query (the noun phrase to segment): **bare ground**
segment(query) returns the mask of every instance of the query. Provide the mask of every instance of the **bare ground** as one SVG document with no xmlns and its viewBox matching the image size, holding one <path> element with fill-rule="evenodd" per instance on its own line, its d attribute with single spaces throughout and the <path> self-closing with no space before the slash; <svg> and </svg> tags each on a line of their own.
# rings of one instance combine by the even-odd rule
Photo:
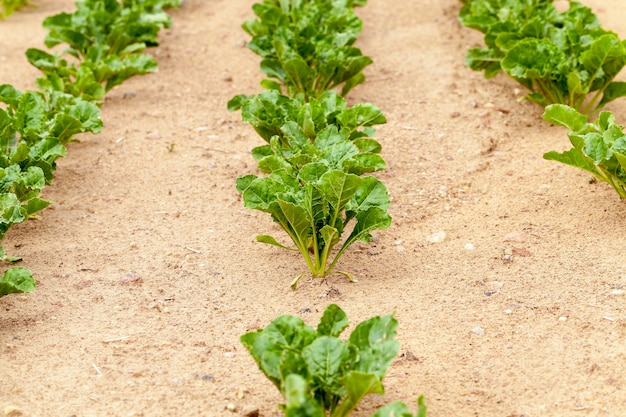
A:
<svg viewBox="0 0 626 417">
<path fill-rule="evenodd" d="M 0 298 L 0 407 L 17 407 L 26 416 L 239 416 L 257 408 L 262 416 L 276 416 L 281 398 L 238 341 L 242 333 L 265 325 L 282 313 L 298 314 L 314 325 L 328 303 L 339 303 L 354 324 L 374 315 L 396 313 L 403 355 L 389 368 L 385 397 L 370 396 L 355 416 L 369 416 L 375 407 L 400 399 L 412 405 L 419 394 L 425 394 L 431 417 L 626 416 L 626 333 L 624 237 L 626 206 L 606 184 L 591 183 L 587 174 L 541 158 L 543 152 L 570 147 L 564 130 L 543 123 L 539 107 L 515 100 L 524 93 L 506 77 L 487 80 L 463 66 L 466 49 L 481 43 L 481 35 L 457 24 L 457 0 L 373 0 L 359 12 L 365 23 L 358 45 L 375 60 L 367 70 L 368 81 L 351 92 L 350 103 L 371 102 L 382 108 L 389 121 L 378 133 L 389 168 L 379 175 L 391 192 L 394 224 L 369 245 L 357 245 L 343 257 L 340 267 L 360 277 L 356 285 L 335 274 L 324 282 L 310 279 L 291 292 L 288 282 L 307 267 L 297 255 L 254 242 L 256 233 L 280 233 L 265 214 L 245 210 L 233 182 L 255 169 L 250 150 L 261 142 L 252 129 L 226 110 L 226 101 L 235 94 L 260 92 L 259 58 L 241 46 L 248 38 L 238 26 L 252 15 L 250 0 L 187 0 L 182 8 L 172 12 L 175 26 L 163 33 L 161 46 L 153 51 L 161 67 L 157 74 L 133 79 L 111 92 L 103 108 L 104 132 L 72 144 L 45 196 L 56 203 L 40 217 L 12 229 L 3 243 L 8 252 L 25 257 L 22 265 L 31 269 L 39 282 L 35 293 Z M 74 9 L 71 1 L 33 0 L 34 5 L 0 23 L 0 82 L 33 89 L 37 73 L 22 55 L 28 47 L 41 47 L 45 33 L 40 24 L 47 15 Z M 626 36 L 626 12 L 620 0 L 587 0 L 606 27 Z M 618 102 L 609 108 L 626 124 L 626 102 Z M 445 230 L 445 241 L 431 244 L 428 237 Z"/>
</svg>

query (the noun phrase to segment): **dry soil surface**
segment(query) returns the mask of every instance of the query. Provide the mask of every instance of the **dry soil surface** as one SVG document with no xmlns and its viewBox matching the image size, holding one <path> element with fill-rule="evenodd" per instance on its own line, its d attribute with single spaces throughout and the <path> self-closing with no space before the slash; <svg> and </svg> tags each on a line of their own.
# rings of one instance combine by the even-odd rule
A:
<svg viewBox="0 0 626 417">
<path fill-rule="evenodd" d="M 391 191 L 393 224 L 369 245 L 357 244 L 342 258 L 340 267 L 360 278 L 355 284 L 336 274 L 324 281 L 303 279 L 295 292 L 288 287 L 292 278 L 307 269 L 299 255 L 255 242 L 256 233 L 284 236 L 264 213 L 246 210 L 234 186 L 235 178 L 256 171 L 249 151 L 262 140 L 225 105 L 232 95 L 260 93 L 259 58 L 243 46 L 248 38 L 239 25 L 252 16 L 252 0 L 186 0 L 184 6 L 172 12 L 174 26 L 162 33 L 162 45 L 151 51 L 161 64 L 158 73 L 132 79 L 110 93 L 103 108 L 104 132 L 72 144 L 45 196 L 56 203 L 40 217 L 12 229 L 3 243 L 9 253 L 22 256 L 38 281 L 35 293 L 0 298 L 0 407 L 17 407 L 25 416 L 235 416 L 259 412 L 261 416 L 277 416 L 281 398 L 238 341 L 244 332 L 263 327 L 279 314 L 296 314 L 314 326 L 328 303 L 338 303 L 354 324 L 373 316 L 396 313 L 401 353 L 385 378 L 386 396 L 369 396 L 354 416 L 368 417 L 376 407 L 399 399 L 412 405 L 424 393 L 432 417 L 626 416 L 626 263 L 624 258 L 626 206 L 610 187 L 573 168 L 541 159 L 544 152 L 569 148 L 565 130 L 543 122 L 540 107 L 516 100 L 524 93 L 505 76 L 487 80 L 463 66 L 466 49 L 481 44 L 481 34 L 458 25 L 458 0 L 373 0 L 358 12 L 365 24 L 357 45 L 375 61 L 366 71 L 368 81 L 351 92 L 349 103 L 371 102 L 381 107 L 389 121 L 378 134 L 389 168 L 378 175 Z M 0 22 L 0 82 L 31 89 L 38 74 L 23 57 L 27 47 L 43 47 L 45 16 L 75 9 L 70 0 L 33 0 L 33 5 Z M 626 36 L 624 0 L 586 0 L 607 28 Z M 626 124 L 626 100 L 609 106 L 619 120 Z M 432 235 L 445 231 L 445 240 L 432 244 Z"/>
</svg>

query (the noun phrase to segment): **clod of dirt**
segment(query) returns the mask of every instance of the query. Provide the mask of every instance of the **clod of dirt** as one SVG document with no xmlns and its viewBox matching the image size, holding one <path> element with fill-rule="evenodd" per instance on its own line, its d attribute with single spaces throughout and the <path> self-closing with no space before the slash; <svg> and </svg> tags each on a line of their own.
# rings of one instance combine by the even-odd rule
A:
<svg viewBox="0 0 626 417">
<path fill-rule="evenodd" d="M 442 231 L 435 233 L 427 237 L 427 241 L 431 243 L 440 243 L 444 241 L 446 237 L 446 233 L 445 231 Z"/>
<path fill-rule="evenodd" d="M 527 237 L 525 233 L 517 231 L 516 231 L 508 233 L 503 239 L 503 242 L 517 242 L 521 243 L 526 241 Z"/>
<path fill-rule="evenodd" d="M 472 328 L 472 333 L 476 334 L 480 336 L 484 335 L 485 333 L 484 329 L 483 329 L 479 326 Z"/>
<path fill-rule="evenodd" d="M 419 361 L 419 360 L 412 352 L 408 350 L 401 354 L 401 356 L 402 358 L 407 361 Z"/>
<path fill-rule="evenodd" d="M 258 417 L 259 415 L 259 408 L 254 406 L 245 406 L 240 414 L 244 417 Z"/>
<path fill-rule="evenodd" d="M 156 140 L 161 139 L 161 136 L 159 132 L 157 131 L 151 131 L 146 134 L 145 138 L 149 140 Z"/>
<path fill-rule="evenodd" d="M 15 417 L 22 416 L 23 414 L 22 410 L 20 408 L 13 406 L 8 406 L 4 408 L 4 415 L 7 417 Z"/>
<path fill-rule="evenodd" d="M 528 249 L 524 248 L 513 247 L 512 252 L 512 254 L 517 256 L 524 257 L 528 257 L 532 256 L 532 254 Z"/>
</svg>

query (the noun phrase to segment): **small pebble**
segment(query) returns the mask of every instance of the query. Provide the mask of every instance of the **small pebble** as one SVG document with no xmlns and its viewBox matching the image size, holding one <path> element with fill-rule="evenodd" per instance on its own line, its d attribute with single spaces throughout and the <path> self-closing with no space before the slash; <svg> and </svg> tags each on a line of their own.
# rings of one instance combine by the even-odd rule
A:
<svg viewBox="0 0 626 417">
<path fill-rule="evenodd" d="M 243 417 L 258 417 L 259 415 L 259 408 L 254 406 L 249 406 L 244 407 L 241 413 Z"/>
<path fill-rule="evenodd" d="M 472 332 L 478 335 L 484 335 L 484 329 L 478 326 L 479 327 L 474 327 L 472 330 Z"/>
<path fill-rule="evenodd" d="M 4 408 L 4 413 L 6 417 L 15 417 L 22 416 L 23 414 L 22 410 L 19 408 L 15 406 L 8 406 Z"/>
<path fill-rule="evenodd" d="M 309 308 L 302 308 L 300 311 L 300 313 L 311 313 L 311 309 Z"/>
<path fill-rule="evenodd" d="M 161 139 L 161 136 L 159 132 L 157 131 L 151 131 L 153 132 L 148 132 L 145 137 L 146 139 L 151 140 L 156 140 Z"/>
<path fill-rule="evenodd" d="M 617 296 L 622 296 L 626 293 L 625 290 L 621 289 L 616 289 L 612 290 L 611 294 Z"/>
<path fill-rule="evenodd" d="M 235 412 L 237 409 L 236 405 L 232 403 L 230 403 L 226 405 L 226 409 L 231 412 Z"/>
<path fill-rule="evenodd" d="M 444 241 L 446 237 L 446 233 L 445 231 L 442 231 L 435 233 L 427 237 L 427 241 L 431 243 L 440 243 Z"/>
<path fill-rule="evenodd" d="M 512 312 L 512 310 L 511 309 L 507 309 L 503 312 L 505 312 L 505 314 L 511 314 Z"/>
<path fill-rule="evenodd" d="M 467 250 L 474 250 L 475 248 L 473 244 L 472 243 L 469 243 L 465 244 L 464 248 Z"/>
<path fill-rule="evenodd" d="M 504 236 L 503 241 L 506 242 L 525 242 L 527 238 L 526 234 L 522 232 L 514 231 L 515 232 L 511 232 Z"/>
<path fill-rule="evenodd" d="M 560 316 L 559 318 L 560 319 L 558 320 L 563 322 L 567 321 L 568 318 L 564 316 Z"/>
</svg>

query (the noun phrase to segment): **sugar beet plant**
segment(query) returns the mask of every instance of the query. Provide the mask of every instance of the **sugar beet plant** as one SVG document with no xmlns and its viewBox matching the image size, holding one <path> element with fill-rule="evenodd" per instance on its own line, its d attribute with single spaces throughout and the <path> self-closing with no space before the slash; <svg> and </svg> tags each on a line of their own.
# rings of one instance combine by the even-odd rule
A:
<svg viewBox="0 0 626 417">
<path fill-rule="evenodd" d="M 150 55 L 140 54 L 146 47 L 156 45 L 158 31 L 171 23 L 163 8 L 177 5 L 180 0 L 139 0 L 118 2 L 114 0 L 87 0 L 77 2 L 78 10 L 73 14 L 63 13 L 46 19 L 44 26 L 50 30 L 45 43 L 50 47 L 63 43 L 67 44 L 66 54 L 75 60 L 71 63 L 57 53 L 53 54 L 31 48 L 26 53 L 29 60 L 46 75 L 36 81 L 42 91 L 20 91 L 9 85 L 0 85 L 0 226 L 0 241 L 13 225 L 33 217 L 52 203 L 39 197 L 43 187 L 51 183 L 56 167 L 56 160 L 66 154 L 66 145 L 82 132 L 98 133 L 103 129 L 99 107 L 105 92 L 132 76 L 156 70 L 156 63 Z M 17 292 L 31 292 L 34 288 L 35 282 L 29 270 L 19 267 L 6 269 L 0 280 L 0 296 Z M 14 262 L 21 258 L 7 255 L 0 245 L 0 260 Z"/>
<path fill-rule="evenodd" d="M 40 193 L 44 186 L 52 181 L 57 159 L 66 154 L 65 144 L 72 140 L 76 134 L 87 132 L 98 133 L 102 127 L 99 110 L 96 105 L 63 93 L 53 93 L 49 97 L 40 92 L 28 91 L 23 93 L 8 85 L 1 85 L 0 90 L 0 145 L 3 149 L 0 153 L 0 241 L 12 226 L 35 216 L 37 212 L 49 206 L 52 202 L 39 198 Z M 34 287 L 34 280 L 28 270 L 19 267 L 6 270 L 0 281 L 0 296 L 15 292 L 30 292 Z M 14 262 L 21 258 L 6 255 L 0 244 L 0 260 Z"/>
<path fill-rule="evenodd" d="M 370 104 L 360 104 L 348 109 L 344 100 L 334 92 L 327 92 L 318 100 L 313 98 L 307 103 L 280 95 L 272 91 L 244 99 L 243 114 L 269 143 L 253 150 L 259 168 L 267 176 L 248 175 L 237 180 L 237 189 L 242 193 L 245 207 L 266 212 L 286 231 L 316 277 L 323 277 L 330 273 L 345 250 L 357 240 L 369 242 L 371 230 L 388 228 L 392 220 L 387 212 L 389 197 L 385 187 L 376 177 L 360 175 L 381 170 L 387 165 L 380 156 L 381 145 L 370 136 L 375 132 L 371 126 L 386 121 L 379 109 Z M 285 247 L 269 236 L 258 236 L 259 241 Z M 350 234 L 343 242 L 339 250 L 333 255 L 333 247 L 339 244 L 345 231 Z M 263 121 L 254 116 L 261 113 L 266 117 Z M 292 282 L 293 289 L 303 273 Z M 355 281 L 348 272 L 341 273 Z M 277 106 L 280 101 L 284 107 Z"/>
<path fill-rule="evenodd" d="M 603 29 L 598 19 L 589 8 L 571 0 L 568 11 L 560 12 L 554 7 L 552 0 L 465 0 L 459 16 L 463 25 L 484 32 L 485 47 L 473 48 L 467 53 L 466 62 L 471 69 L 484 72 L 486 78 L 490 78 L 502 71 L 529 90 L 526 98 L 544 107 L 551 104 L 567 104 L 586 116 L 593 115 L 611 101 L 626 95 L 626 83 L 613 81 L 626 63 L 626 41 L 620 40 L 616 34 Z"/>
<path fill-rule="evenodd" d="M 587 122 L 587 118 L 569 106 L 561 105 L 552 105 L 547 107 L 543 117 L 551 123 L 567 127 L 570 131 L 568 136 L 573 146 L 570 150 L 560 153 L 552 151 L 545 154 L 544 159 L 553 160 L 588 171 L 600 180 L 611 185 L 622 199 L 626 198 L 626 135 L 622 126 L 617 125 L 614 117 L 610 112 L 602 111 L 594 123 Z"/>
<path fill-rule="evenodd" d="M 116 0 L 84 0 L 76 3 L 77 9 L 74 13 L 61 13 L 47 18 L 42 25 L 50 31 L 45 40 L 46 46 L 50 48 L 60 44 L 68 45 L 63 54 L 56 52 L 52 54 L 35 48 L 29 49 L 26 54 L 29 62 L 43 72 L 44 77 L 37 79 L 38 87 L 45 91 L 62 91 L 91 100 L 102 100 L 106 92 L 133 76 L 146 74 L 157 70 L 157 63 L 152 55 L 142 53 L 146 48 L 158 45 L 157 37 L 160 29 L 171 26 L 171 18 L 164 12 L 163 7 L 177 6 L 180 0 L 165 0 L 125 1 L 121 3 Z"/>
<path fill-rule="evenodd" d="M 227 104 L 230 110 L 241 110 L 243 120 L 251 124 L 267 144 L 252 150 L 260 171 L 266 176 L 247 175 L 237 180 L 237 189 L 242 193 L 245 207 L 266 212 L 287 232 L 296 248 L 291 248 L 279 243 L 274 237 L 263 235 L 256 237 L 259 241 L 299 251 L 314 277 L 324 277 L 331 273 L 345 250 L 357 240 L 369 242 L 372 230 L 388 228 L 392 220 L 388 213 L 389 197 L 385 186 L 375 177 L 362 175 L 384 169 L 386 165 L 380 154 L 381 146 L 374 138 L 374 126 L 387 122 L 380 109 L 371 104 L 358 104 L 349 108 L 343 98 L 331 89 L 343 83 L 343 94 L 364 80 L 361 70 L 372 61 L 352 46 L 362 26 L 352 8 L 365 2 L 319 0 L 306 2 L 267 0 L 253 7 L 259 19 L 246 22 L 242 27 L 254 36 L 248 47 L 263 57 L 261 70 L 284 84 L 266 79 L 262 84 L 270 90 L 254 96 L 237 95 Z M 304 274 L 300 274 L 292 282 L 293 289 Z M 354 278 L 349 272 L 340 272 L 354 282 Z M 281 91 L 285 85 L 286 95 Z"/>
<path fill-rule="evenodd" d="M 395 340 L 397 321 L 393 316 L 374 317 L 357 325 L 346 341 L 338 338 L 348 326 L 348 317 L 337 305 L 331 304 L 326 309 L 316 329 L 306 324 L 297 316 L 285 315 L 278 317 L 263 329 L 243 335 L 241 341 L 257 363 L 259 368 L 283 395 L 285 402 L 280 407 L 287 417 L 344 417 L 349 415 L 366 395 L 371 393 L 384 394 L 383 379 L 400 346 Z M 396 402 L 379 409 L 373 417 L 413 417 L 404 403 Z M 426 417 L 426 408 L 420 396 L 416 417 Z"/>
<path fill-rule="evenodd" d="M 253 51 L 262 57 L 261 70 L 270 78 L 263 81 L 262 85 L 267 88 L 281 90 L 284 85 L 288 97 L 303 93 L 305 98 L 318 97 L 326 91 L 342 85 L 342 95 L 346 95 L 351 89 L 365 80 L 362 70 L 373 62 L 370 58 L 362 55 L 361 51 L 353 45 L 362 27 L 362 22 L 353 11 L 353 7 L 366 5 L 366 0 L 266 0 L 254 5 L 253 9 L 258 18 L 243 23 L 243 29 L 254 38 L 247 45 Z"/>
</svg>

